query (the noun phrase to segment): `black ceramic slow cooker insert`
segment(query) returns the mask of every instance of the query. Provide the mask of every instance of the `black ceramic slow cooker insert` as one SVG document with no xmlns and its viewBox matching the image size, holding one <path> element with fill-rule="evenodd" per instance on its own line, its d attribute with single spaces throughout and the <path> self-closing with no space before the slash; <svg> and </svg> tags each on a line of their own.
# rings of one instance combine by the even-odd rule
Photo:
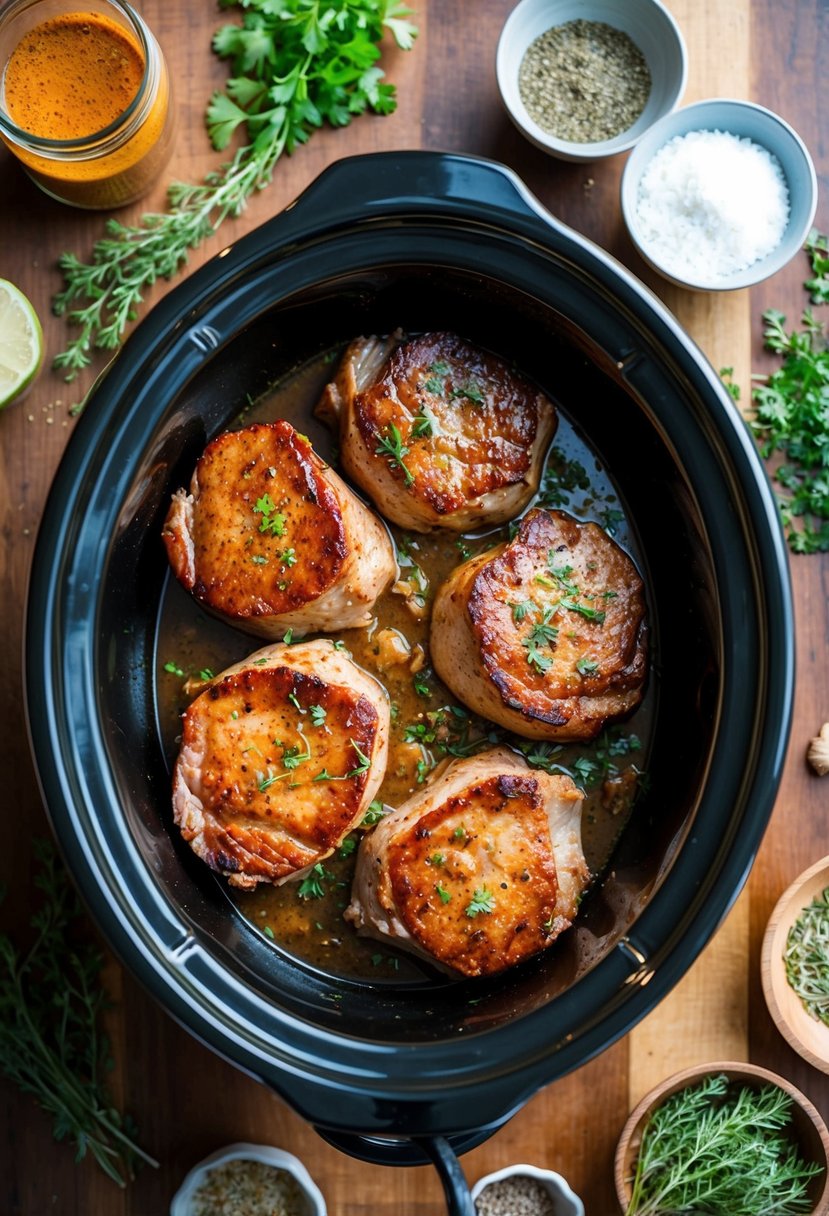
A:
<svg viewBox="0 0 829 1216">
<path fill-rule="evenodd" d="M 447 1137 L 460 1152 L 498 1127 L 539 1087 L 594 1057 L 652 1008 L 688 968 L 729 907 L 747 876 L 778 786 L 790 719 L 793 675 L 792 619 L 785 550 L 766 476 L 747 429 L 712 368 L 658 299 L 610 257 L 550 217 L 508 169 L 466 157 L 415 152 L 362 157 L 334 164 L 289 208 L 173 289 L 136 330 L 94 390 L 58 471 L 33 560 L 26 639 L 28 713 L 33 748 L 47 806 L 67 862 L 113 948 L 170 1013 L 213 1049 L 270 1085 L 334 1143 L 377 1160 L 412 1161 L 422 1137 Z M 511 360 L 569 405 L 571 416 L 605 458 L 635 525 L 651 600 L 657 704 L 649 787 L 639 800 L 606 877 L 586 896 L 575 927 L 544 955 L 497 978 L 396 986 L 332 978 L 270 945 L 235 912 L 218 881 L 171 831 L 169 776 L 157 727 L 154 675 L 159 606 L 168 572 L 159 533 L 171 492 L 186 480 L 204 445 L 287 368 L 361 332 L 387 332 L 398 325 L 410 331 L 449 328 Z"/>
</svg>

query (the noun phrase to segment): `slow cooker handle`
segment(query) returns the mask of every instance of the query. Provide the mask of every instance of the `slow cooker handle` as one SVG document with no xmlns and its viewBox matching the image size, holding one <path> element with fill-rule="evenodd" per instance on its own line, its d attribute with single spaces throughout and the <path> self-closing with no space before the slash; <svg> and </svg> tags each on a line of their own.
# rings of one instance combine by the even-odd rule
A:
<svg viewBox="0 0 829 1216">
<path fill-rule="evenodd" d="M 475 1208 L 466 1179 L 454 1148 L 445 1136 L 414 1136 L 409 1139 L 367 1135 L 335 1129 L 316 1126 L 315 1130 L 328 1143 L 352 1157 L 374 1164 L 389 1166 L 422 1165 L 425 1158 L 434 1164 L 442 1183 L 447 1203 L 447 1216 L 475 1216 Z M 470 1147 L 481 1142 L 482 1136 L 477 1133 L 463 1142 Z"/>
<path fill-rule="evenodd" d="M 331 164 L 275 222 L 310 220 L 315 231 L 343 223 L 408 212 L 469 216 L 470 207 L 482 206 L 491 222 L 493 208 L 524 218 L 542 219 L 556 230 L 567 231 L 535 198 L 516 174 L 502 164 L 477 157 L 421 151 L 364 154 L 340 160 Z"/>
</svg>

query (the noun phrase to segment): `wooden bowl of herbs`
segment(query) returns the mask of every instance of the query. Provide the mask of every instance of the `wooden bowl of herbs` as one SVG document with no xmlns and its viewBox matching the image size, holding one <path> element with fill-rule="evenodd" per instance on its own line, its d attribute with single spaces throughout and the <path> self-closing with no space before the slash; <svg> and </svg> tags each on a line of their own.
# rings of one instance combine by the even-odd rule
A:
<svg viewBox="0 0 829 1216">
<path fill-rule="evenodd" d="M 766 928 L 761 955 L 761 976 L 766 1003 L 777 1028 L 793 1049 L 817 1069 L 829 1074 L 829 857 L 824 857 L 801 874 L 779 898 Z"/>
<path fill-rule="evenodd" d="M 666 1212 L 705 1212 L 707 1216 L 769 1216 L 824 1216 L 829 1208 L 829 1132 L 814 1105 L 786 1079 L 761 1067 L 739 1062 L 715 1062 L 689 1068 L 670 1077 L 646 1095 L 629 1116 L 619 1140 L 615 1160 L 615 1184 L 620 1210 L 627 1216 L 661 1216 Z"/>
</svg>

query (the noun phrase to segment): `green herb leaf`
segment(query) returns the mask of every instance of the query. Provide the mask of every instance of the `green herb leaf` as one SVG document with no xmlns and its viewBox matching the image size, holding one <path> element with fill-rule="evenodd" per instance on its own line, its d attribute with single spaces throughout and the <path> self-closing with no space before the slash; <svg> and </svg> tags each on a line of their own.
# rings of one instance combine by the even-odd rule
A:
<svg viewBox="0 0 829 1216">
<path fill-rule="evenodd" d="M 309 709 L 312 725 L 319 727 L 325 725 L 327 715 L 327 711 L 320 705 L 312 705 Z"/>
<path fill-rule="evenodd" d="M 818 320 L 809 308 L 802 313 L 801 330 L 786 331 L 786 317 L 775 309 L 763 313 L 765 346 L 780 356 L 782 364 L 752 392 L 755 414 L 750 424 L 764 459 L 782 452 L 782 461 L 771 469 L 771 475 L 783 491 L 776 498 L 790 548 L 795 553 L 829 552 L 829 353 L 824 322 Z M 806 246 L 814 276 L 804 284 L 815 302 L 829 303 L 829 261 L 826 257 L 827 238 L 813 231 Z"/>
<path fill-rule="evenodd" d="M 403 442 L 400 430 L 393 422 L 387 426 L 385 433 L 378 433 L 375 437 L 378 445 L 375 449 L 375 454 L 388 456 L 389 468 L 398 468 L 403 472 L 405 484 L 410 486 L 414 481 L 414 477 L 404 462 L 404 457 L 411 451 Z"/>
<path fill-rule="evenodd" d="M 756 1089 L 730 1085 L 725 1074 L 708 1076 L 701 1084 L 682 1089 L 653 1110 L 645 1125 L 634 1172 L 627 1216 L 661 1216 L 665 1213 L 719 1213 L 746 1216 L 791 1216 L 812 1211 L 813 1205 L 807 1194 L 809 1180 L 821 1171 L 820 1165 L 803 1161 L 790 1133 L 792 1098 L 774 1084 Z"/>
<path fill-rule="evenodd" d="M 471 901 L 466 907 L 465 912 L 467 917 L 473 918 L 480 914 L 490 914 L 494 908 L 494 894 L 485 886 L 474 890 Z"/>
<path fill-rule="evenodd" d="M 447 889 L 446 890 L 440 882 L 435 885 L 435 890 L 441 901 L 441 903 L 445 905 L 449 903 L 451 899 L 451 894 Z"/>
<path fill-rule="evenodd" d="M 364 815 L 361 826 L 369 827 L 374 825 L 382 819 L 386 813 L 383 804 L 379 800 L 375 800 L 370 803 L 368 808 Z"/>
<path fill-rule="evenodd" d="M 156 1167 L 157 1163 L 134 1142 L 131 1121 L 116 1109 L 103 1079 L 113 1067 L 108 1040 L 102 1031 L 101 1016 L 111 1003 L 100 979 L 103 959 L 82 925 L 83 913 L 78 898 L 51 845 L 37 840 L 33 846 L 38 867 L 35 880 L 41 903 L 31 918 L 33 937 L 22 950 L 6 934 L 0 934 L 0 1071 L 24 1092 L 30 1094 L 52 1120 L 54 1138 L 73 1142 L 77 1161 L 89 1154 L 112 1181 L 123 1187 L 141 1161 Z"/>
<path fill-rule="evenodd" d="M 334 878 L 333 874 L 325 868 L 322 863 L 316 863 L 302 880 L 299 885 L 297 892 L 299 898 L 305 900 L 322 898 L 326 893 L 325 882 Z"/>
<path fill-rule="evenodd" d="M 216 54 L 231 61 L 232 75 L 225 92 L 214 93 L 206 110 L 207 130 L 215 148 L 223 150 L 240 130 L 246 140 L 229 161 L 207 175 L 202 184 L 173 183 L 168 190 L 168 211 L 148 213 L 132 226 L 111 218 L 87 265 L 69 252 L 60 258 L 65 288 L 54 299 L 53 308 L 79 330 L 53 362 L 70 380 L 90 362 L 96 350 L 114 350 L 142 302 L 144 292 L 160 278 L 171 278 L 186 262 L 189 251 L 214 234 L 226 219 L 240 216 L 250 196 L 267 186 L 281 157 L 294 151 L 325 123 L 338 128 L 369 109 L 379 114 L 390 114 L 396 106 L 395 92 L 376 65 L 381 41 L 388 30 L 402 50 L 410 49 L 417 29 L 409 19 L 410 9 L 398 0 L 337 0 L 326 8 L 312 0 L 239 0 L 243 21 L 217 30 L 212 43 Z M 236 7 L 231 0 L 223 0 L 223 7 Z"/>
</svg>

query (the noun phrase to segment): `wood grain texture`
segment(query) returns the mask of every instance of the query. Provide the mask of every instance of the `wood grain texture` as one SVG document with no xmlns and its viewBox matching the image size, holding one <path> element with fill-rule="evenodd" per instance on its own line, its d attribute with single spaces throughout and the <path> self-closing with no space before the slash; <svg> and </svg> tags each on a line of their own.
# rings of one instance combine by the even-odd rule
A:
<svg viewBox="0 0 829 1216">
<path fill-rule="evenodd" d="M 463 1159 L 469 1179 L 519 1159 L 556 1167 L 584 1198 L 589 1216 L 610 1216 L 615 1210 L 612 1163 L 616 1141 L 634 1100 L 654 1081 L 695 1059 L 744 1056 L 786 1075 L 829 1115 L 829 1079 L 811 1069 L 781 1040 L 766 1011 L 759 982 L 759 952 L 765 923 L 779 894 L 798 872 L 827 851 L 828 782 L 812 777 L 802 759 L 807 740 L 829 715 L 829 558 L 800 558 L 792 561 L 797 616 L 798 688 L 792 741 L 778 804 L 748 888 L 714 941 L 669 999 L 629 1037 L 537 1096 L 485 1145 Z M 0 1212 L 9 1216 L 164 1216 L 172 1193 L 191 1163 L 226 1142 L 243 1139 L 275 1143 L 299 1154 L 318 1180 L 333 1216 L 433 1216 L 443 1210 L 440 1187 L 431 1169 L 389 1170 L 358 1164 L 323 1144 L 283 1102 L 209 1052 L 169 1019 L 112 959 L 106 972 L 117 1006 L 110 1023 L 119 1064 L 112 1087 L 139 1122 L 142 1142 L 162 1161 L 159 1171 L 147 1171 L 123 1194 L 88 1164 L 76 1168 L 68 1148 L 53 1143 L 48 1122 L 25 1096 L 0 1083 Z M 388 50 L 383 64 L 399 87 L 400 109 L 388 119 L 362 118 L 346 131 L 323 131 L 277 168 L 272 185 L 252 200 L 246 212 L 190 256 L 190 269 L 289 203 L 333 158 L 380 149 L 423 147 L 471 152 L 507 162 L 556 216 L 609 249 L 669 302 L 716 366 L 732 365 L 746 394 L 750 369 L 770 366 L 761 349 L 760 312 L 773 304 L 795 317 L 802 307 L 805 264 L 793 264 L 763 287 L 733 296 L 696 296 L 670 289 L 643 266 L 623 230 L 617 189 L 624 158 L 589 166 L 558 163 L 523 141 L 501 110 L 492 68 L 498 34 L 513 0 L 414 0 L 422 35 L 412 54 Z M 66 408 L 92 383 L 91 371 L 71 388 L 47 370 L 25 402 L 0 415 L 0 565 L 7 660 L 0 671 L 4 729 L 0 734 L 0 763 L 6 794 L 0 876 L 10 888 L 2 920 L 17 932 L 25 927 L 32 895 L 29 840 L 47 829 L 29 756 L 22 710 L 21 649 L 27 574 L 45 495 L 73 424 Z M 686 101 L 712 95 L 749 96 L 781 112 L 799 129 L 815 154 L 825 191 L 829 156 L 820 119 L 827 103 L 827 7 L 822 0 L 669 0 L 687 38 L 691 68 Z M 85 256 L 101 229 L 102 217 L 61 207 L 32 187 L 6 151 L 0 148 L 0 276 L 12 279 L 31 297 L 44 321 L 49 356 L 65 341 L 65 322 L 49 315 L 50 296 L 61 286 L 55 259 L 65 248 Z M 158 35 L 172 67 L 180 121 L 172 174 L 194 181 L 221 159 L 209 149 L 201 121 L 205 102 L 227 71 L 209 52 L 210 34 L 231 15 L 178 0 L 144 0 L 138 6 Z M 127 221 L 164 203 L 162 183 L 149 198 L 119 216 Z M 829 223 L 825 192 L 817 217 L 824 230 Z M 169 288 L 161 282 L 147 295 L 148 306 Z"/>
</svg>

